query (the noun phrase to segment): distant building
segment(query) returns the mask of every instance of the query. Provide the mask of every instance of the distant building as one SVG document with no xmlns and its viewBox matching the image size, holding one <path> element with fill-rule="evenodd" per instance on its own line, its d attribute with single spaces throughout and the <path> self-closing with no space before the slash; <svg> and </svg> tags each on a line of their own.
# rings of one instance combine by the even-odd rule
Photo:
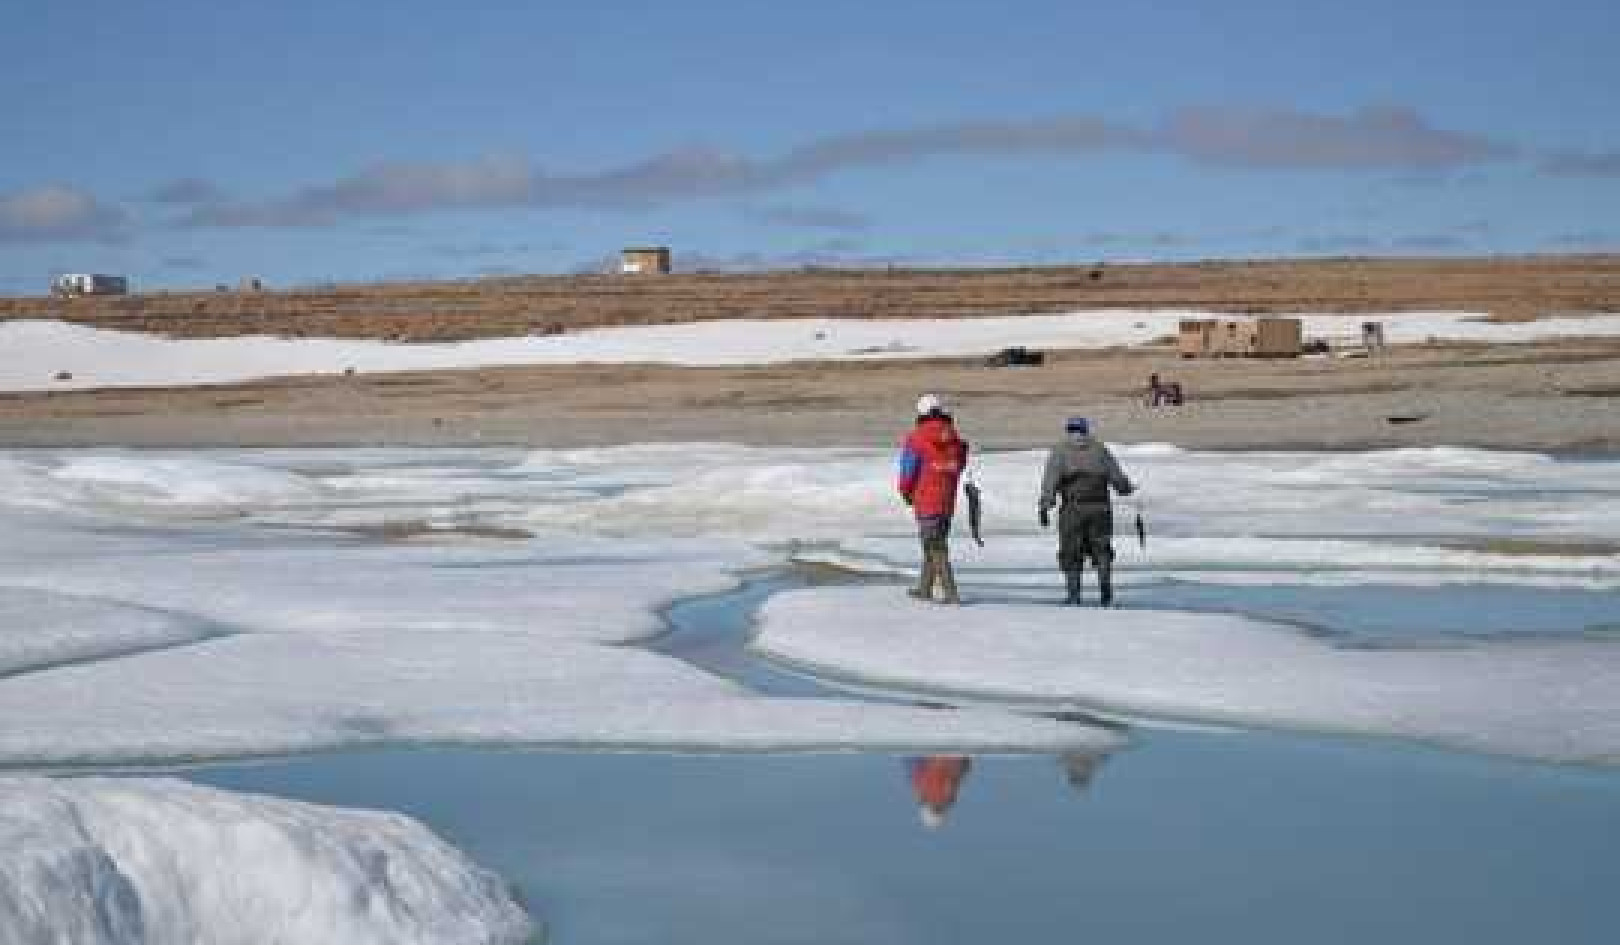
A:
<svg viewBox="0 0 1620 945">
<path fill-rule="evenodd" d="M 245 276 L 240 279 L 238 286 L 238 291 L 244 293 L 257 293 L 263 291 L 263 282 L 259 277 L 253 276 Z"/>
<path fill-rule="evenodd" d="M 1296 318 L 1259 318 L 1255 319 L 1215 319 L 1185 320 L 1180 323 L 1177 339 L 1178 354 L 1183 358 L 1206 357 L 1298 357 L 1303 351 L 1302 322 Z"/>
<path fill-rule="evenodd" d="M 667 274 L 671 272 L 671 253 L 669 247 L 633 247 L 624 249 L 621 253 L 619 270 L 621 274 Z"/>
<path fill-rule="evenodd" d="M 128 282 L 126 277 L 100 274 L 64 273 L 53 278 L 51 285 L 52 294 L 60 296 L 103 295 L 123 295 L 128 293 Z"/>
</svg>

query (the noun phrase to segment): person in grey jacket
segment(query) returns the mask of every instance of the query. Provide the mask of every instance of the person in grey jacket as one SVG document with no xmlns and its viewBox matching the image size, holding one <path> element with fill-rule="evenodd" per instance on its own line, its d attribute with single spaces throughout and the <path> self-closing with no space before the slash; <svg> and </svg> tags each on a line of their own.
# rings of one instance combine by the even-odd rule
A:
<svg viewBox="0 0 1620 945">
<path fill-rule="evenodd" d="M 1066 437 L 1051 448 L 1046 461 L 1040 495 L 1038 517 L 1042 527 L 1050 526 L 1050 511 L 1062 498 L 1058 524 L 1059 538 L 1057 561 L 1066 578 L 1067 604 L 1078 605 L 1081 601 L 1085 560 L 1090 559 L 1098 573 L 1101 606 L 1111 606 L 1114 598 L 1111 577 L 1113 559 L 1111 491 L 1130 496 L 1135 488 L 1104 443 L 1091 435 L 1090 425 L 1084 417 L 1071 417 L 1065 423 Z"/>
</svg>

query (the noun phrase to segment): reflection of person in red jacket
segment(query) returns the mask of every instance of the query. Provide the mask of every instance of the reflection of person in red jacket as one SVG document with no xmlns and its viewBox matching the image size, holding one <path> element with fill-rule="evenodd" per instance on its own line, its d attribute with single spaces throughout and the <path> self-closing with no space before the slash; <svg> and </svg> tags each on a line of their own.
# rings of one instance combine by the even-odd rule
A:
<svg viewBox="0 0 1620 945">
<path fill-rule="evenodd" d="M 919 804 L 922 823 L 929 828 L 937 828 L 944 822 L 945 814 L 955 802 L 962 782 L 971 767 L 971 759 L 964 756 L 946 756 L 942 755 L 908 759 L 907 764 L 910 780 Z"/>
<path fill-rule="evenodd" d="M 956 604 L 960 602 L 949 557 L 948 541 L 958 485 L 967 464 L 969 446 L 958 434 L 951 417 L 938 395 L 926 394 L 917 400 L 917 423 L 904 440 L 899 461 L 897 488 L 902 498 L 912 509 L 917 522 L 922 549 L 922 565 L 918 585 L 907 593 L 918 599 L 931 599 L 936 580 L 940 586 L 942 603 Z"/>
</svg>

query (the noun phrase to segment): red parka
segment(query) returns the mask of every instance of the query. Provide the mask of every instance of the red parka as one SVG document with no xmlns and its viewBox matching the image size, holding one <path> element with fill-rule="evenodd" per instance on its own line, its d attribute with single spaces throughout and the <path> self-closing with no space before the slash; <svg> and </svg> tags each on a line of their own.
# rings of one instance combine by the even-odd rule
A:
<svg viewBox="0 0 1620 945">
<path fill-rule="evenodd" d="M 916 516 L 950 516 L 954 511 L 958 484 L 966 467 L 969 449 L 968 443 L 958 435 L 950 418 L 943 416 L 930 416 L 920 420 L 904 440 L 899 461 L 897 487 L 902 497 L 909 501 Z"/>
</svg>

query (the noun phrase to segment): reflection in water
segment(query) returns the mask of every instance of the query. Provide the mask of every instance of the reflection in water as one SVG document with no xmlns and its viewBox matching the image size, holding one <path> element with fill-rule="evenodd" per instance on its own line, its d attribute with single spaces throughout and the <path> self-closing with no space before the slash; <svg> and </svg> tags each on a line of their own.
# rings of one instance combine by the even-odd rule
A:
<svg viewBox="0 0 1620 945">
<path fill-rule="evenodd" d="M 1091 783 L 1106 756 L 1101 754 L 1072 753 L 1059 756 L 1058 762 L 1063 771 L 1064 777 L 1069 786 L 1078 794 L 1084 794 Z"/>
<path fill-rule="evenodd" d="M 932 830 L 942 826 L 949 811 L 956 802 L 963 783 L 972 766 L 972 758 L 952 754 L 907 758 L 905 764 L 914 794 L 918 802 L 921 823 Z M 1069 787 L 1078 795 L 1086 792 L 1106 756 L 1100 753 L 1071 753 L 1057 756 L 1056 760 Z"/>
<path fill-rule="evenodd" d="M 961 784 L 971 767 L 973 761 L 967 756 L 938 755 L 908 759 L 906 763 L 912 787 L 918 801 L 921 820 L 924 826 L 933 829 L 942 825 L 947 812 L 956 801 Z"/>
</svg>

